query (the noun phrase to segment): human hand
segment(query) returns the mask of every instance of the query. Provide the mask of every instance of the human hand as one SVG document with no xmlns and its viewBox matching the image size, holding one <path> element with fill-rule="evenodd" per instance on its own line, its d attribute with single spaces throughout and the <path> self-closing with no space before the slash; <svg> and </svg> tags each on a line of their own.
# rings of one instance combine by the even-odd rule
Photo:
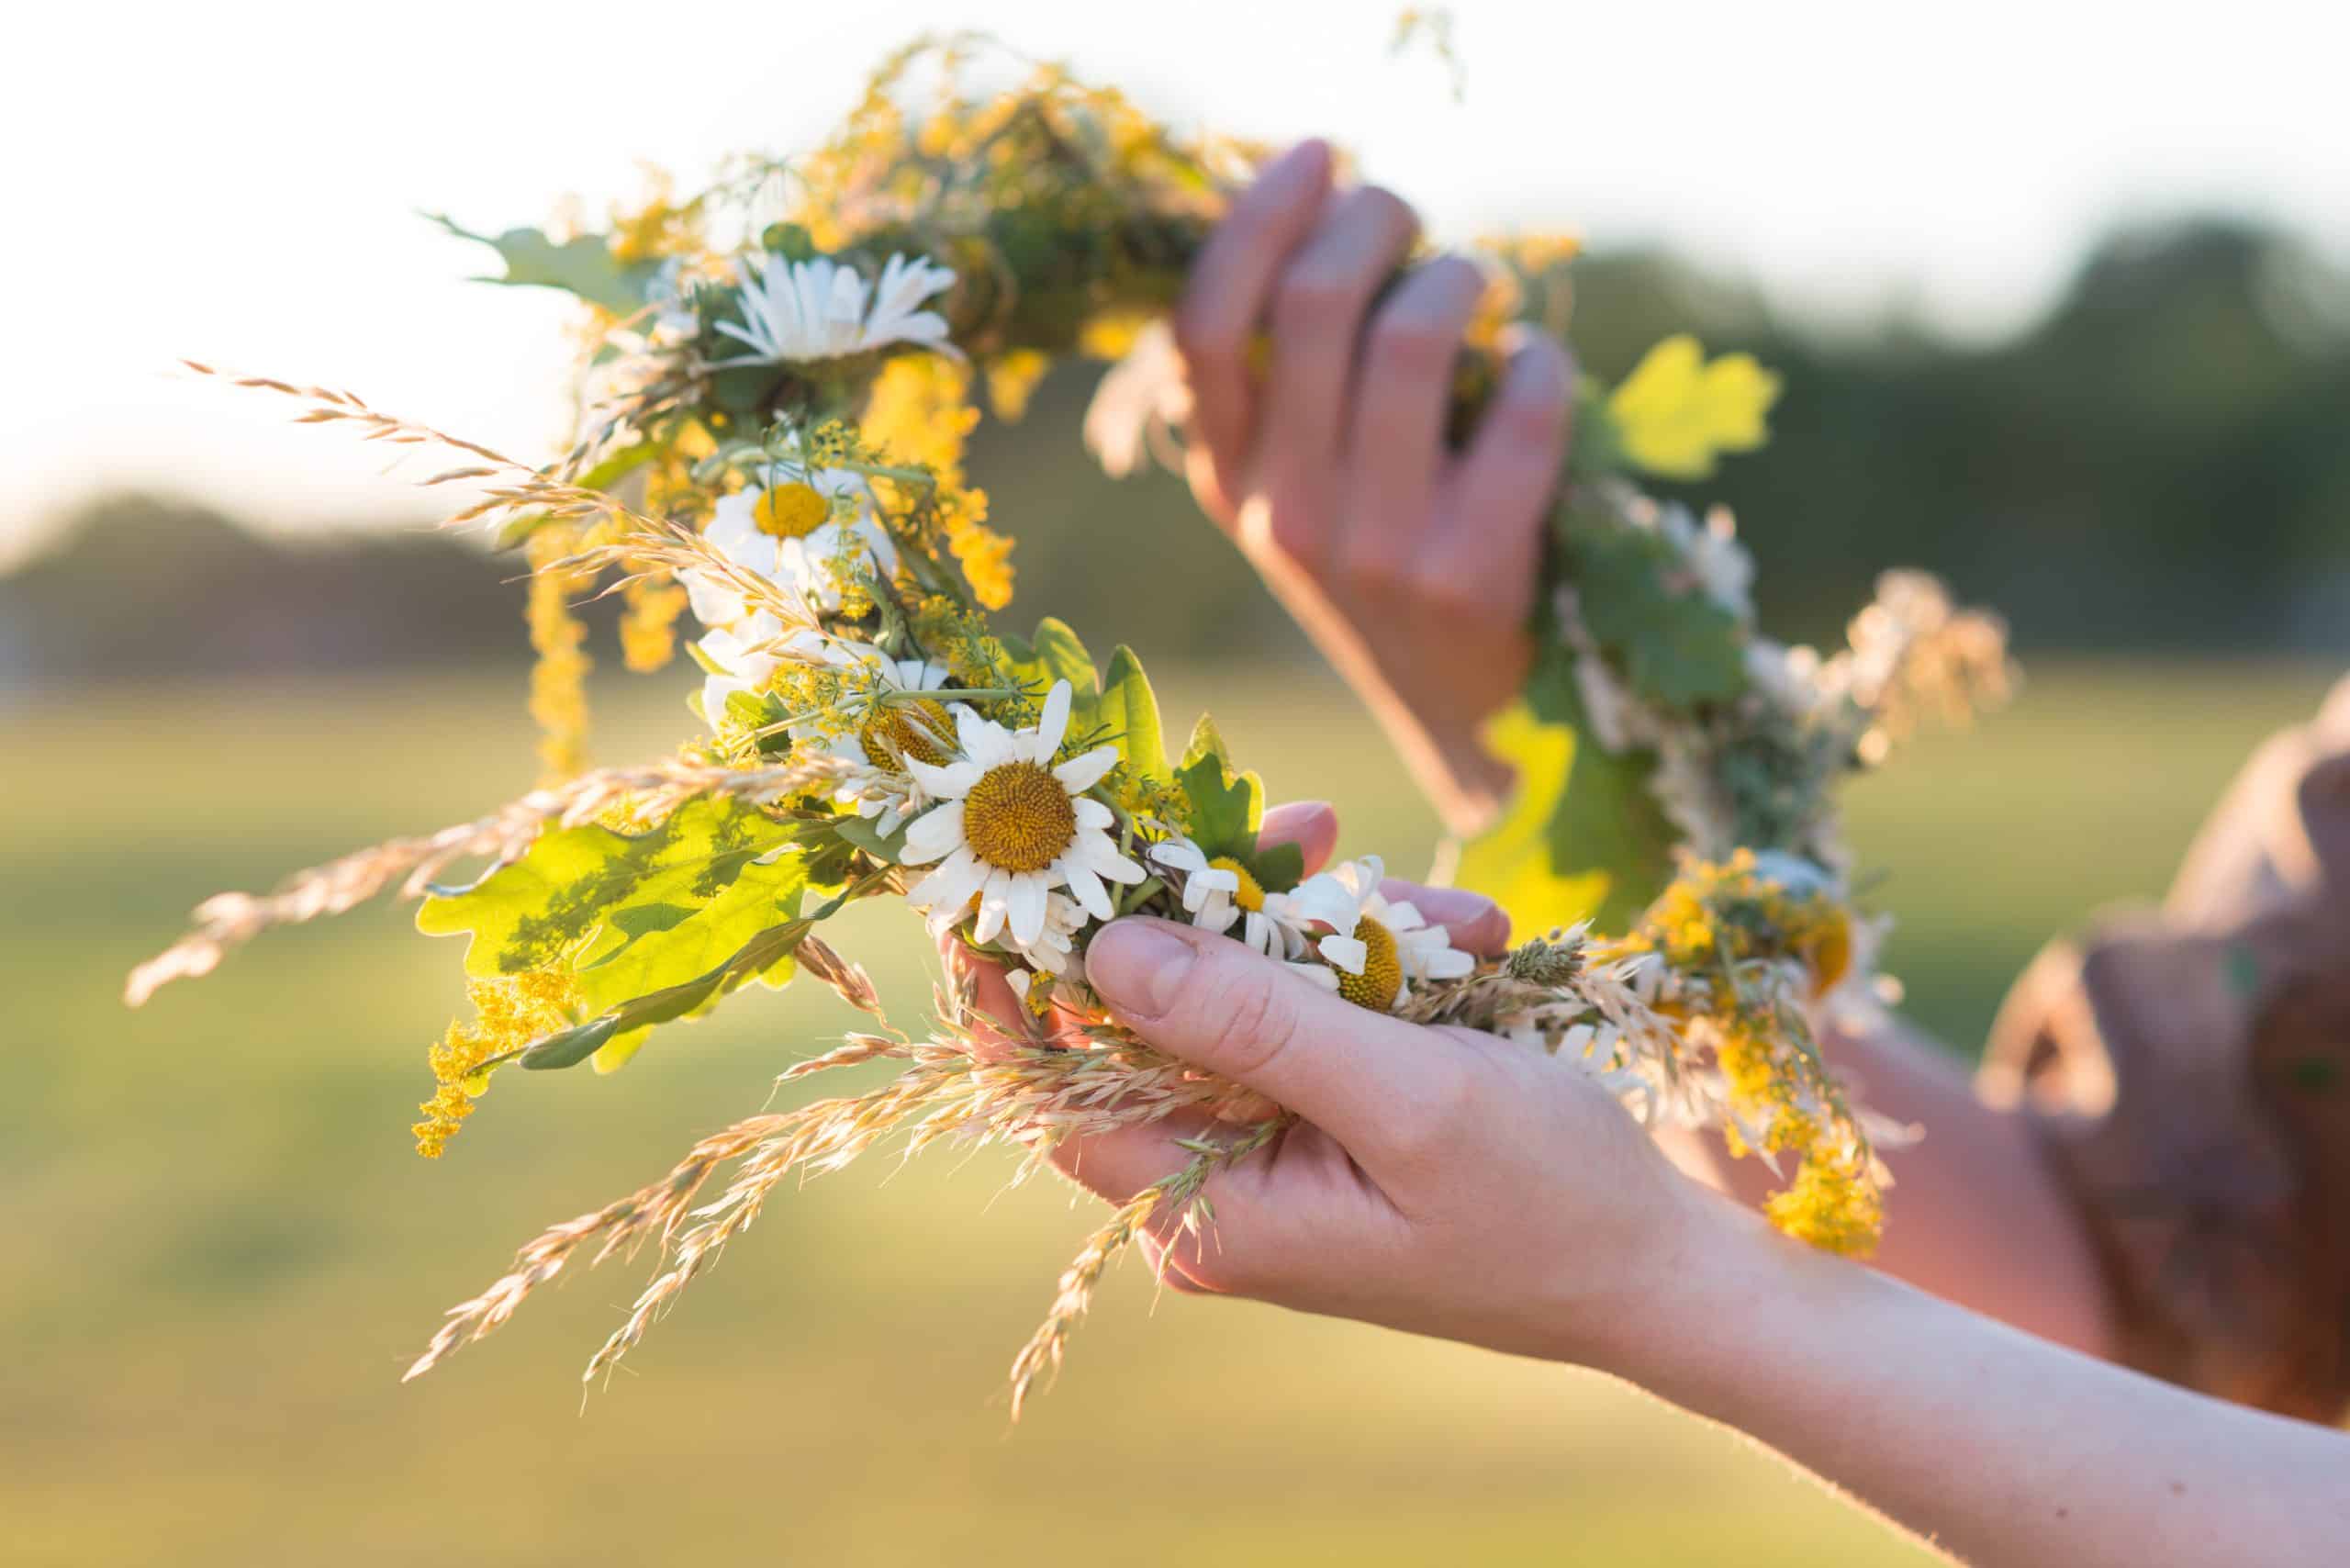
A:
<svg viewBox="0 0 2350 1568">
<path fill-rule="evenodd" d="M 1386 288 L 1413 249 L 1418 220 L 1400 198 L 1375 185 L 1333 190 L 1330 149 L 1311 140 L 1273 162 L 1235 204 L 1200 256 L 1173 325 L 1192 391 L 1189 473 L 1195 496 L 1373 710 L 1456 832 L 1479 826 L 1508 790 L 1508 770 L 1482 748 L 1481 727 L 1522 685 L 1533 651 L 1528 634 L 1545 509 L 1565 460 L 1573 369 L 1563 347 L 1538 332 L 1520 335 L 1497 393 L 1465 451 L 1451 452 L 1444 437 L 1456 354 L 1486 282 L 1477 265 L 1455 254 L 1416 263 Z M 1251 359 L 1259 329 L 1270 333 L 1270 361 L 1260 377 Z"/>
<path fill-rule="evenodd" d="M 1085 974 L 1114 1017 L 1157 1048 L 1262 1093 L 1304 1118 L 1269 1148 L 1216 1173 L 1206 1188 L 1216 1219 L 1204 1237 L 1170 1234 L 1163 1221 L 1144 1245 L 1169 1284 L 1183 1291 L 1235 1295 L 1522 1352 L 1606 1366 L 1630 1350 L 1623 1338 L 1653 1316 L 1687 1249 L 1694 1217 L 1727 1207 L 1676 1171 L 1612 1098 L 1567 1064 L 1475 1030 L 1418 1026 L 1358 1007 L 1237 943 L 1181 923 L 1130 918 L 1095 934 Z M 1113 1204 L 1181 1169 L 1191 1156 L 1173 1140 L 1231 1134 L 1195 1114 L 1062 1146 L 1054 1162 Z M 1468 950 L 1494 955 L 1506 946 L 1507 918 L 1488 899 L 1460 891 L 1391 883 Z M 1337 823 L 1327 806 L 1292 805 L 1267 813 L 1266 840 L 1300 843 L 1311 869 L 1329 857 Z M 1000 975 L 983 966 L 972 973 L 981 1009 L 1008 1018 L 1015 1005 Z"/>
</svg>

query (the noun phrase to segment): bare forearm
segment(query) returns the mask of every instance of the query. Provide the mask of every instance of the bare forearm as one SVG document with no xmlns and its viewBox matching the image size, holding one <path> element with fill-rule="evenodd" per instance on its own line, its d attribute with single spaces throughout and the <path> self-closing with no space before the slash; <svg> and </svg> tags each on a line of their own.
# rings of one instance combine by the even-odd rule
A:
<svg viewBox="0 0 2350 1568">
<path fill-rule="evenodd" d="M 1663 1398 L 1745 1432 L 1963 1562 L 2129 1565 L 2224 1562 L 2253 1566 L 2350 1561 L 2350 1437 L 2210 1400 L 2091 1360 L 1774 1236 L 1751 1216 L 1738 1214 L 1693 1265 L 1684 1292 L 1618 1356 L 1617 1369 Z"/>
<path fill-rule="evenodd" d="M 2110 1354 L 2112 1344 L 2104 1282 L 2079 1213 L 2056 1179 L 2029 1123 L 2021 1115 L 1983 1104 L 1960 1065 L 1936 1047 L 1889 1020 L 1884 1028 L 1830 1040 L 1831 1055 L 1875 1111 L 1924 1130 L 1921 1141 L 1887 1157 L 1897 1182 L 1887 1198 L 1888 1223 L 1876 1266 L 1919 1288 L 2067 1347 L 2095 1355 Z M 1668 1151 L 1684 1170 L 1750 1204 L 1758 1204 L 1774 1182 L 1757 1159 L 1729 1159 L 1715 1138 L 1674 1134 Z"/>
</svg>

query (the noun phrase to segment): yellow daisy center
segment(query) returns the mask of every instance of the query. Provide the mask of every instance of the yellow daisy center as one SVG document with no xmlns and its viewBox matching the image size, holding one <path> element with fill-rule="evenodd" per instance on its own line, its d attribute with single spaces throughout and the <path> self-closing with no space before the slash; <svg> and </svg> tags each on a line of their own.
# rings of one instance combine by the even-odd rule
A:
<svg viewBox="0 0 2350 1568">
<path fill-rule="evenodd" d="M 941 767 L 952 758 L 946 741 L 956 734 L 953 719 L 941 701 L 926 698 L 905 703 L 878 704 L 857 732 L 860 747 L 876 767 L 898 767 L 900 756 Z"/>
<path fill-rule="evenodd" d="M 1359 976 L 1337 970 L 1339 995 L 1360 1006 L 1382 1013 L 1390 1010 L 1402 986 L 1403 975 L 1397 942 L 1393 933 L 1381 923 L 1367 915 L 1360 917 L 1351 935 L 1367 948 L 1363 969 Z"/>
<path fill-rule="evenodd" d="M 766 490 L 754 504 L 753 516 L 755 526 L 764 533 L 779 538 L 804 538 L 829 520 L 831 503 L 822 493 L 804 482 L 792 482 Z"/>
<path fill-rule="evenodd" d="M 1002 764 L 984 773 L 964 799 L 964 831 L 967 843 L 978 858 L 988 866 L 1015 872 L 1044 870 L 1069 847 L 1076 834 L 1077 823 L 1073 802 L 1066 788 L 1046 768 L 1030 761 Z"/>
<path fill-rule="evenodd" d="M 1231 872 L 1239 883 L 1232 897 L 1233 902 L 1244 912 L 1260 912 L 1264 905 L 1265 896 L 1264 890 L 1250 871 L 1235 858 L 1228 857 L 1217 857 L 1208 861 L 1209 868 Z"/>
</svg>

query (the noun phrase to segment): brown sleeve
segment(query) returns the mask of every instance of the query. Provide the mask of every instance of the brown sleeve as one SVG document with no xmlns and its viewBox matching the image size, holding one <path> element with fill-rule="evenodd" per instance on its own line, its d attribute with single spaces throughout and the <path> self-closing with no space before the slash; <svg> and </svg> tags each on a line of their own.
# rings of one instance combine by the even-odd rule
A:
<svg viewBox="0 0 2350 1568">
<path fill-rule="evenodd" d="M 2212 1394 L 2306 1418 L 2337 1422 L 2350 1410 L 2350 681 L 2344 682 L 2314 723 L 2276 738 L 2254 756 L 2199 838 L 2162 913 L 2110 920 L 2078 944 L 2053 944 L 2015 985 L 1995 1025 L 1979 1083 L 1987 1098 L 2022 1104 L 2042 1127 L 2058 1168 L 2082 1206 L 2109 1278 L 2123 1359 L 2142 1370 Z"/>
</svg>

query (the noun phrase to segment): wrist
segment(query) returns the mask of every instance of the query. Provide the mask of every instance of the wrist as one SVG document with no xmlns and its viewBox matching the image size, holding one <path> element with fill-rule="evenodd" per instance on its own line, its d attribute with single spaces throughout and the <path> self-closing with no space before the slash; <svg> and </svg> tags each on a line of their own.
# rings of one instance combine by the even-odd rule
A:
<svg viewBox="0 0 2350 1568">
<path fill-rule="evenodd" d="M 1710 1375 L 1703 1350 L 1725 1338 L 1725 1327 L 1752 1320 L 1759 1303 L 1779 1296 L 1790 1245 L 1755 1214 L 1708 1187 L 1676 1178 L 1667 1187 L 1667 1200 L 1633 1245 L 1634 1266 L 1611 1271 L 1612 1291 L 1569 1318 L 1576 1342 L 1556 1357 L 1608 1372 L 1681 1403 L 1690 1379 Z"/>
</svg>

